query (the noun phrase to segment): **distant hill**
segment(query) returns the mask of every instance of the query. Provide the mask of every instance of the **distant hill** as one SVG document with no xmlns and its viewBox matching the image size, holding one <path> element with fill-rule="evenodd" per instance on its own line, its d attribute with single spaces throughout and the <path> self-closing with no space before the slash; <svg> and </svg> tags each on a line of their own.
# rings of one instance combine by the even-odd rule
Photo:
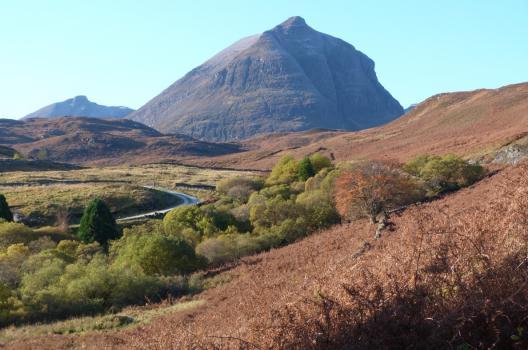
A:
<svg viewBox="0 0 528 350">
<path fill-rule="evenodd" d="M 0 145 L 11 147 L 30 159 L 39 159 L 49 161 L 74 163 L 79 164 L 97 164 L 104 165 L 128 163 L 144 163 L 167 160 L 183 160 L 190 157 L 210 157 L 239 151 L 239 146 L 235 145 L 218 143 L 214 144 L 196 140 L 184 135 L 165 135 L 140 123 L 124 119 L 114 119 L 110 120 L 93 118 L 77 117 L 64 117 L 55 119 L 30 119 L 21 121 L 0 119 Z"/>
<path fill-rule="evenodd" d="M 499 88 L 439 94 L 427 99 L 405 115 L 389 124 L 361 131 L 344 131 L 318 128 L 300 132 L 286 132 L 260 135 L 253 138 L 232 143 L 213 143 L 201 141 L 182 134 L 167 135 L 140 123 L 125 119 L 105 120 L 101 119 L 68 117 L 56 119 L 42 119 L 18 120 L 0 119 L 0 145 L 11 147 L 23 154 L 36 159 L 45 154 L 48 160 L 86 164 L 101 164 L 144 163 L 168 160 L 203 166 L 246 169 L 269 169 L 281 157 L 288 154 L 300 157 L 317 152 L 323 153 L 337 161 L 350 161 L 377 158 L 390 158 L 404 161 L 419 154 L 430 153 L 437 154 L 454 153 L 485 161 L 498 161 L 514 163 L 528 153 L 528 82 Z"/>
<path fill-rule="evenodd" d="M 408 107 L 404 109 L 404 113 L 407 113 L 413 110 L 418 104 L 416 103 L 414 104 L 412 104 L 408 106 Z"/>
<path fill-rule="evenodd" d="M 0 144 L 0 159 L 12 159 L 16 156 L 17 152 L 13 148 L 5 146 L 1 146 Z"/>
<path fill-rule="evenodd" d="M 343 40 L 319 32 L 309 27 L 301 17 L 292 17 L 283 23 L 261 34 L 242 39 L 191 71 L 128 117 L 164 132 L 180 132 L 202 140 L 213 141 L 240 140 L 264 133 L 307 130 L 317 128 L 356 130 L 372 127 L 389 122 L 403 114 L 403 108 L 377 80 L 373 60 Z"/>
<path fill-rule="evenodd" d="M 60 102 L 54 103 L 44 107 L 30 114 L 26 115 L 23 119 L 36 118 L 58 118 L 66 116 L 75 116 L 99 118 L 122 118 L 127 116 L 135 110 L 126 107 L 118 106 L 105 106 L 89 101 L 86 96 L 76 96 L 76 97 Z"/>
</svg>

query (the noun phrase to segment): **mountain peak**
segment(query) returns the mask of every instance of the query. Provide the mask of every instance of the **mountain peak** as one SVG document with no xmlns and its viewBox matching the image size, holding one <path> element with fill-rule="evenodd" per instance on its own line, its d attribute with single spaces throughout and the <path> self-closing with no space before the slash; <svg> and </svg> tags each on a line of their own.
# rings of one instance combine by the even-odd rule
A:
<svg viewBox="0 0 528 350">
<path fill-rule="evenodd" d="M 139 121 L 166 133 L 183 133 L 202 140 L 228 141 L 243 139 L 264 133 L 307 130 L 317 128 L 357 130 L 386 123 L 403 114 L 403 108 L 383 87 L 377 79 L 373 61 L 346 42 L 320 32 L 308 26 L 302 17 L 294 16 L 257 36 L 242 39 L 219 53 L 202 65 L 194 69 L 130 116 L 129 119 Z"/>
<path fill-rule="evenodd" d="M 292 16 L 282 23 L 279 26 L 287 28 L 292 27 L 294 27 L 307 26 L 306 22 L 302 17 L 298 16 Z"/>
<path fill-rule="evenodd" d="M 83 95 L 80 95 L 76 96 L 72 99 L 74 103 L 84 103 L 89 102 L 87 96 Z"/>
<path fill-rule="evenodd" d="M 61 102 L 57 102 L 44 107 L 24 117 L 24 119 L 35 118 L 57 118 L 67 116 L 74 116 L 100 118 L 123 118 L 130 114 L 133 110 L 129 108 L 125 107 L 108 106 L 100 105 L 94 102 L 89 101 L 85 95 L 79 95 Z"/>
</svg>

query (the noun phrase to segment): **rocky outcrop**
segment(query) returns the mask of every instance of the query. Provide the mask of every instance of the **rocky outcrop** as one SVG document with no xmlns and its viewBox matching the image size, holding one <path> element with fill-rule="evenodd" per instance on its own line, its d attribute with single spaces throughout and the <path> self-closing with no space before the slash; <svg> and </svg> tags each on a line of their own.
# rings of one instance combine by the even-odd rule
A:
<svg viewBox="0 0 528 350">
<path fill-rule="evenodd" d="M 98 118 L 122 118 L 127 116 L 135 110 L 126 107 L 118 106 L 105 106 L 89 101 L 86 96 L 76 96 L 76 97 L 60 102 L 51 104 L 36 111 L 24 117 L 23 119 L 36 118 L 57 118 L 67 116 L 76 116 Z"/>
<path fill-rule="evenodd" d="M 293 17 L 274 28 L 261 34 L 243 39 L 218 54 L 180 79 L 129 117 L 164 132 L 180 132 L 202 140 L 215 141 L 237 140 L 269 132 L 297 131 L 319 128 L 356 130 L 367 128 L 386 123 L 403 114 L 403 108 L 383 87 L 378 81 L 374 69 L 374 61 L 344 41 L 316 31 L 309 27 L 301 17 Z"/>
<path fill-rule="evenodd" d="M 505 147 L 498 151 L 493 160 L 493 163 L 502 164 L 509 164 L 514 165 L 528 157 L 528 145 L 522 144 L 513 144 Z"/>
</svg>

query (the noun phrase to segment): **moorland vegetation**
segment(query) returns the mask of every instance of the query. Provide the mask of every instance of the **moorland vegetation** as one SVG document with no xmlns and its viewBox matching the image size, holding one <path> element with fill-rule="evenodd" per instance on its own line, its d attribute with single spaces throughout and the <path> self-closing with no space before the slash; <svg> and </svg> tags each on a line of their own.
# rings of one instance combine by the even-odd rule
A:
<svg viewBox="0 0 528 350">
<path fill-rule="evenodd" d="M 378 215 L 396 207 L 416 202 L 438 194 L 471 184 L 484 175 L 484 170 L 477 164 L 471 164 L 455 156 L 423 156 L 404 165 L 385 161 L 372 161 L 334 166 L 329 159 L 318 153 L 299 160 L 287 156 L 281 159 L 267 177 L 239 176 L 218 181 L 215 202 L 198 206 L 181 206 L 172 210 L 161 220 L 151 220 L 139 225 L 119 229 L 103 200 L 95 199 L 86 207 L 79 229 L 68 232 L 63 228 L 30 228 L 4 217 L 0 223 L 0 325 L 45 321 L 118 310 L 128 305 L 199 292 L 207 287 L 206 275 L 200 271 L 233 262 L 242 257 L 289 244 L 340 222 L 366 216 L 375 221 Z"/>
</svg>

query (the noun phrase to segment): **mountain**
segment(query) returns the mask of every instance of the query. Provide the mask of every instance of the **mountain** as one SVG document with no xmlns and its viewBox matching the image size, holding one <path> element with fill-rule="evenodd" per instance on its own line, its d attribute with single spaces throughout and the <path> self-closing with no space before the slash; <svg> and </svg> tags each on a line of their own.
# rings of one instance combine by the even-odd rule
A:
<svg viewBox="0 0 528 350">
<path fill-rule="evenodd" d="M 36 118 L 57 118 L 67 116 L 75 116 L 99 118 L 122 118 L 127 116 L 135 110 L 126 107 L 118 106 L 105 106 L 89 101 L 86 96 L 76 96 L 76 97 L 60 102 L 54 103 L 25 116 L 23 119 Z"/>
<path fill-rule="evenodd" d="M 62 117 L 64 118 L 48 119 L 38 118 L 19 121 L 15 120 L 0 119 L 0 145 L 8 146 L 29 158 L 89 165 L 104 165 L 128 163 L 144 163 L 167 160 L 183 160 L 190 157 L 216 156 L 239 151 L 239 146 L 231 144 L 211 143 L 196 140 L 188 136 L 182 135 L 165 135 L 140 123 L 124 119 L 106 119 L 79 117 Z"/>
<path fill-rule="evenodd" d="M 418 104 L 414 103 L 416 104 L 412 104 L 408 106 L 408 107 L 404 109 L 404 113 L 407 113 L 413 110 Z"/>
<path fill-rule="evenodd" d="M 403 114 L 403 108 L 377 80 L 373 60 L 343 40 L 321 33 L 309 27 L 301 17 L 292 17 L 283 23 L 261 34 L 242 39 L 188 73 L 138 110 L 128 117 L 164 132 L 180 132 L 196 138 L 211 141 L 240 140 L 264 133 L 307 130 L 314 128 L 357 130 L 384 124 Z"/>
<path fill-rule="evenodd" d="M 348 161 L 377 158 L 390 158 L 404 161 L 421 154 L 438 154 L 453 153 L 487 162 L 502 160 L 515 163 L 518 157 L 524 153 L 528 154 L 528 82 L 501 87 L 497 89 L 483 89 L 471 91 L 438 94 L 425 100 L 405 115 L 386 125 L 366 130 L 351 132 L 328 130 L 316 130 L 294 133 L 283 133 L 259 136 L 239 143 L 244 152 L 197 160 L 197 164 L 208 166 L 268 169 L 281 157 L 288 154 L 299 157 L 316 152 L 324 153 L 337 161 Z"/>
</svg>

